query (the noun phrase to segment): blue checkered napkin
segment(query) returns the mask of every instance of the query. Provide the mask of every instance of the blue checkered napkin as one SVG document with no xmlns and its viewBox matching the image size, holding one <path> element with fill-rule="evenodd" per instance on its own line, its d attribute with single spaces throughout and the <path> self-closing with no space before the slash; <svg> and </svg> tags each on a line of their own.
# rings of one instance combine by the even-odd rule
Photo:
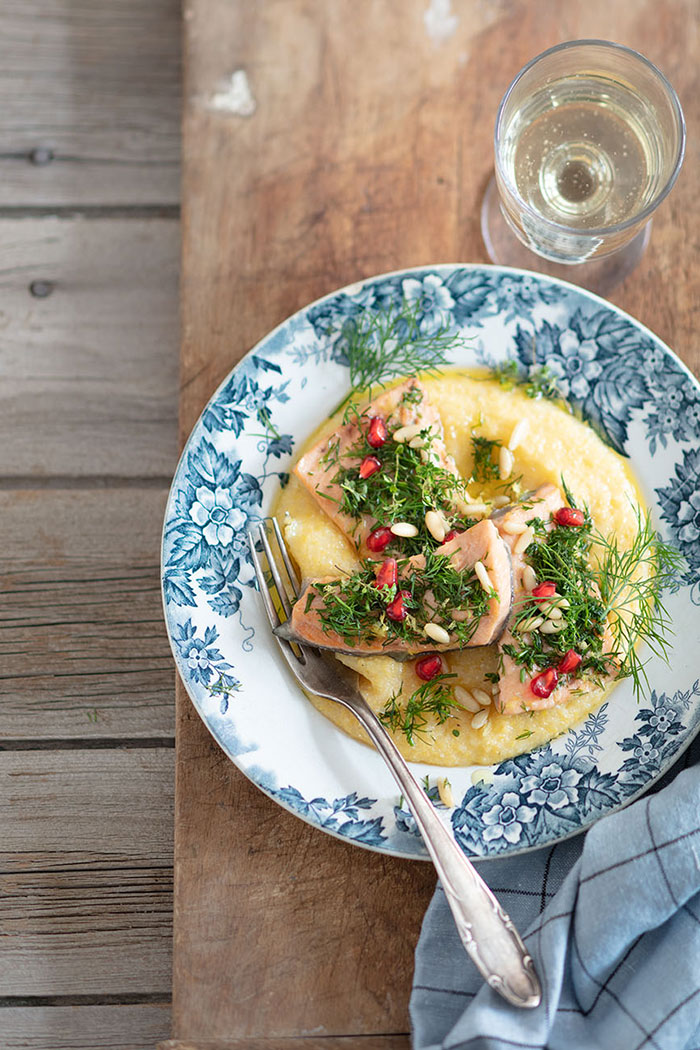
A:
<svg viewBox="0 0 700 1050">
<path fill-rule="evenodd" d="M 700 1050 L 700 741 L 695 742 L 660 790 L 601 820 L 585 835 L 528 855 L 483 863 L 479 869 L 525 936 L 543 985 L 543 1003 L 534 1011 L 512 1008 L 483 983 L 461 946 L 443 891 L 439 885 L 426 915 L 417 949 L 411 1009 L 415 1050 L 643 1050 Z"/>
</svg>

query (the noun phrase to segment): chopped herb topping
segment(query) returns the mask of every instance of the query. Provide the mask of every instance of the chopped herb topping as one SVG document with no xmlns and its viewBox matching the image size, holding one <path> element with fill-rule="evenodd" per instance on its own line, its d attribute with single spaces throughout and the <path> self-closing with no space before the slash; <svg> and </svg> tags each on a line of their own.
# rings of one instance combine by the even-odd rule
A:
<svg viewBox="0 0 700 1050">
<path fill-rule="evenodd" d="M 475 520 L 455 512 L 455 501 L 466 499 L 466 484 L 460 477 L 440 464 L 430 453 L 430 444 L 438 435 L 428 425 L 419 433 L 424 442 L 424 448 L 413 447 L 407 442 L 395 442 L 390 432 L 387 441 L 377 449 L 368 444 L 362 417 L 352 404 L 346 411 L 343 423 L 356 422 L 360 433 L 355 443 L 340 455 L 338 438 L 330 441 L 322 461 L 327 468 L 337 464 L 338 469 L 330 481 L 342 490 L 342 496 L 338 501 L 340 510 L 357 522 L 355 529 L 359 528 L 362 518 L 368 516 L 382 526 L 404 521 L 418 528 L 418 536 L 396 542 L 404 555 L 418 554 L 427 549 L 434 549 L 437 543 L 425 527 L 425 513 L 431 509 L 439 509 L 449 516 L 450 528 L 467 529 Z M 359 467 L 369 453 L 379 461 L 380 467 L 367 478 L 361 478 Z"/>
<path fill-rule="evenodd" d="M 380 588 L 376 586 L 376 562 L 367 560 L 360 571 L 343 580 L 311 584 L 308 589 L 305 608 L 307 613 L 314 605 L 324 632 L 337 634 L 351 647 L 378 641 L 386 648 L 398 640 L 424 645 L 427 650 L 434 648 L 436 643 L 423 635 L 423 627 L 428 621 L 442 626 L 460 647 L 468 644 L 487 608 L 489 599 L 472 569 L 460 572 L 452 564 L 447 555 L 428 552 L 425 556 L 425 568 L 416 568 L 407 558 L 398 564 L 398 584 Z M 404 592 L 404 604 L 407 615 L 403 620 L 393 620 L 386 615 L 387 607 L 400 591 Z M 454 614 L 469 611 L 468 619 L 456 619 Z"/>
<path fill-rule="evenodd" d="M 530 399 L 543 399 L 563 401 L 564 397 L 557 385 L 557 377 L 547 365 L 533 365 L 527 372 L 522 372 L 517 360 L 512 359 L 493 368 L 493 374 L 501 386 L 511 389 L 520 386 Z"/>
<path fill-rule="evenodd" d="M 557 633 L 544 634 L 528 627 L 534 617 L 544 616 L 552 605 L 543 599 L 524 602 L 517 611 L 512 631 L 516 644 L 504 644 L 503 649 L 521 668 L 521 679 L 542 668 L 559 664 L 570 650 L 582 656 L 575 674 L 587 673 L 594 681 L 613 673 L 617 679 L 631 676 L 636 694 L 647 684 L 644 664 L 637 652 L 637 645 L 644 640 L 655 655 L 667 656 L 670 618 L 662 602 L 662 592 L 680 574 L 683 560 L 676 549 L 662 540 L 651 524 L 650 516 L 637 511 L 637 533 L 629 549 L 621 548 L 614 538 L 608 539 L 593 527 L 588 508 L 583 508 L 584 523 L 576 528 L 552 522 L 550 528 L 538 517 L 530 522 L 536 537 L 524 553 L 538 580 L 554 583 L 557 596 L 551 600 L 561 610 Z M 572 494 L 563 484 L 569 506 L 575 508 Z"/>
<path fill-rule="evenodd" d="M 472 480 L 479 482 L 499 479 L 499 472 L 498 451 L 501 447 L 501 442 L 473 434 L 471 438 L 473 453 L 473 459 Z"/>
<path fill-rule="evenodd" d="M 379 715 L 380 720 L 393 732 L 402 732 L 410 746 L 414 746 L 416 738 L 425 739 L 425 730 L 432 721 L 442 725 L 459 707 L 454 698 L 452 690 L 446 683 L 457 676 L 453 674 L 442 674 L 423 684 L 402 703 L 403 695 L 402 689 L 390 697 Z"/>
</svg>

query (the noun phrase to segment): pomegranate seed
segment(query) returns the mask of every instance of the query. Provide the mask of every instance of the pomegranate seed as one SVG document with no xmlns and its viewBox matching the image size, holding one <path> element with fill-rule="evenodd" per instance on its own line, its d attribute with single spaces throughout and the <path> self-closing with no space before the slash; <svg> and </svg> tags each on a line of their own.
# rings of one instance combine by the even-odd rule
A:
<svg viewBox="0 0 700 1050">
<path fill-rule="evenodd" d="M 562 658 L 557 666 L 558 673 L 567 674 L 574 672 L 582 662 L 583 657 L 571 648 Z"/>
<path fill-rule="evenodd" d="M 381 565 L 376 576 L 375 584 L 378 589 L 386 587 L 392 587 L 396 585 L 398 577 L 397 562 L 395 558 L 387 558 Z"/>
<path fill-rule="evenodd" d="M 407 615 L 407 611 L 404 604 L 412 598 L 410 591 L 401 590 L 391 603 L 387 606 L 386 613 L 391 620 L 397 622 L 403 621 Z"/>
<path fill-rule="evenodd" d="M 359 474 L 362 479 L 366 479 L 370 477 L 375 473 L 381 469 L 381 464 L 378 458 L 374 456 L 368 455 L 363 460 L 359 468 Z"/>
<path fill-rule="evenodd" d="M 452 529 L 446 534 L 444 538 L 443 543 L 449 542 L 456 538 L 461 533 L 456 530 Z"/>
<path fill-rule="evenodd" d="M 366 438 L 369 445 L 373 448 L 379 448 L 383 446 L 387 440 L 388 436 L 387 426 L 381 416 L 376 416 L 371 418 L 367 432 Z"/>
<path fill-rule="evenodd" d="M 389 527 L 378 527 L 371 532 L 367 538 L 366 543 L 367 549 L 374 553 L 380 553 L 391 543 L 394 537 Z"/>
<path fill-rule="evenodd" d="M 533 694 L 541 698 L 548 698 L 555 688 L 558 682 L 558 674 L 556 668 L 550 667 L 533 678 L 530 683 L 530 689 Z"/>
<path fill-rule="evenodd" d="M 554 515 L 555 520 L 558 525 L 570 527 L 579 527 L 583 526 L 585 519 L 584 513 L 580 509 L 567 507 L 562 507 Z"/>
<path fill-rule="evenodd" d="M 554 596 L 556 592 L 556 584 L 550 581 L 546 581 L 537 585 L 532 591 L 533 598 L 540 602 L 550 598 Z"/>
<path fill-rule="evenodd" d="M 429 681 L 442 672 L 442 657 L 438 654 L 430 654 L 417 661 L 415 665 L 415 670 L 418 677 L 425 681 Z"/>
</svg>

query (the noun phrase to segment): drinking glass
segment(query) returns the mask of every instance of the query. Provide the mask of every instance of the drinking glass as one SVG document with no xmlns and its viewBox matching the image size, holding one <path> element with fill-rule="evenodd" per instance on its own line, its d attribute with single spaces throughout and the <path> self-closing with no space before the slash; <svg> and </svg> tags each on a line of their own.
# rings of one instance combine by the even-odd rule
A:
<svg viewBox="0 0 700 1050">
<path fill-rule="evenodd" d="M 600 40 L 581 40 L 562 43 L 531 60 L 516 76 L 501 101 L 495 126 L 495 174 L 487 190 L 482 209 L 482 234 L 492 261 L 558 275 L 604 293 L 622 280 L 639 261 L 649 239 L 651 215 L 668 194 L 679 173 L 685 149 L 685 122 L 677 95 L 665 76 L 642 55 L 622 45 Z"/>
</svg>

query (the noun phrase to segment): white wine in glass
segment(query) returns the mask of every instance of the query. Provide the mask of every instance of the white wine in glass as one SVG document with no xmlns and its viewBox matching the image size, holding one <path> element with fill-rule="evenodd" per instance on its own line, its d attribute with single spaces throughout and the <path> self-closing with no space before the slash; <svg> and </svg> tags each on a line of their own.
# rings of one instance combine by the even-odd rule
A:
<svg viewBox="0 0 700 1050">
<path fill-rule="evenodd" d="M 669 192 L 680 170 L 685 146 L 685 125 L 678 97 L 662 73 L 636 51 L 607 41 L 570 41 L 544 52 L 523 68 L 509 88 L 500 104 L 495 131 L 495 182 L 481 215 L 485 240 L 494 261 L 523 265 L 523 258 L 507 258 L 519 248 L 568 268 L 612 256 L 605 270 L 621 279 L 629 271 L 632 255 L 638 255 L 651 214 Z M 637 238 L 632 253 L 623 250 Z M 565 274 L 576 281 L 576 270 Z"/>
</svg>

